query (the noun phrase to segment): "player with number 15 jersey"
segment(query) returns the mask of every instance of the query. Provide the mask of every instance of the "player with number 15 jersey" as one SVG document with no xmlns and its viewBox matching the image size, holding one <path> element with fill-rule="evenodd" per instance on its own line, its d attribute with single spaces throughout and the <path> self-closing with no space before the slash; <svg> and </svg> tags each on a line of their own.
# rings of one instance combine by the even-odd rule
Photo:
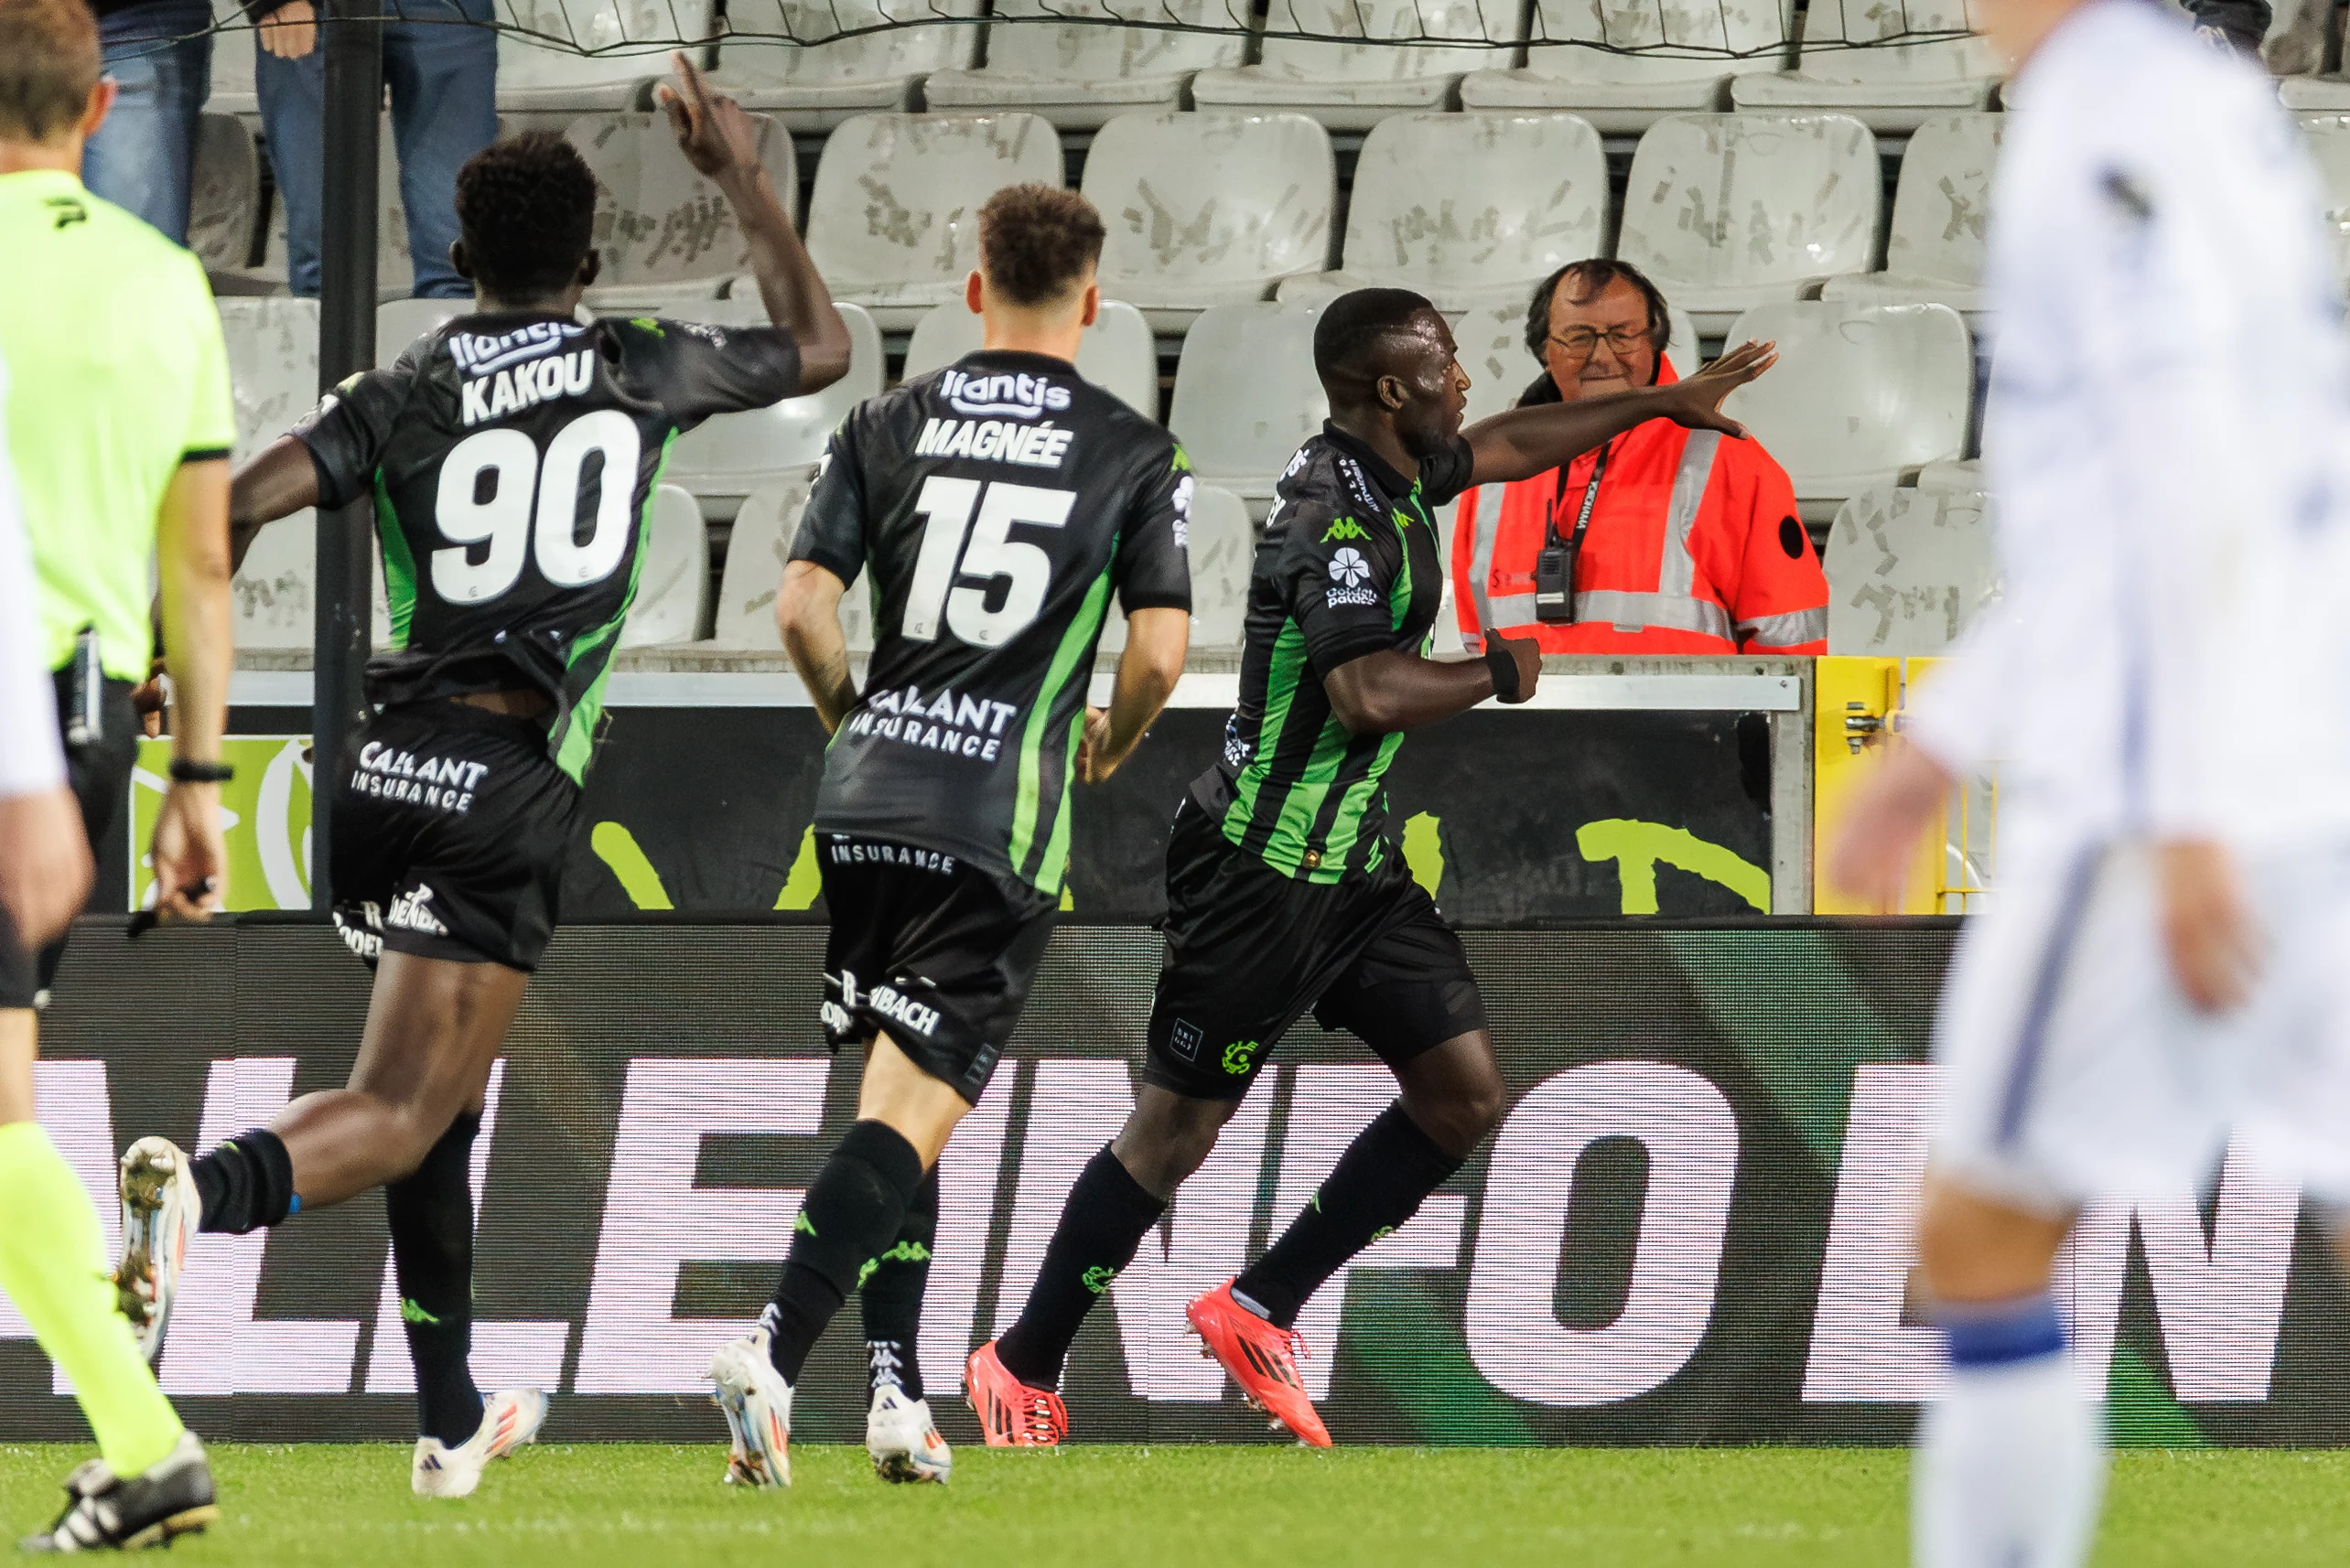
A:
<svg viewBox="0 0 2350 1568">
<path fill-rule="evenodd" d="M 940 1199 L 936 1163 L 954 1128 L 982 1094 L 1027 1001 L 1069 865 L 1072 784 L 1104 780 L 1137 746 L 1180 678 L 1189 634 L 1188 465 L 1167 432 L 1081 377 L 1073 361 L 1101 305 L 1094 273 L 1105 231 L 1090 202 L 1055 185 L 999 189 L 978 210 L 979 267 L 965 280 L 965 303 L 981 317 L 982 349 L 859 407 L 835 435 L 778 590 L 782 639 L 832 739 L 814 822 L 829 921 L 822 1017 L 830 1043 L 863 1050 L 855 1121 L 808 1188 L 776 1290 L 756 1330 L 717 1349 L 707 1371 L 730 1428 L 729 1479 L 762 1486 L 785 1482 L 791 1399 L 809 1350 L 852 1289 L 859 1294 L 873 1382 L 866 1446 L 884 1479 L 944 1481 L 952 1463 L 922 1393 L 915 1342 Z M 851 673 L 838 606 L 868 576 L 877 639 L 861 693 Z M 1128 634 L 1107 708 L 1088 709 L 1094 657 L 1115 594 L 1128 615 Z"/>
</svg>

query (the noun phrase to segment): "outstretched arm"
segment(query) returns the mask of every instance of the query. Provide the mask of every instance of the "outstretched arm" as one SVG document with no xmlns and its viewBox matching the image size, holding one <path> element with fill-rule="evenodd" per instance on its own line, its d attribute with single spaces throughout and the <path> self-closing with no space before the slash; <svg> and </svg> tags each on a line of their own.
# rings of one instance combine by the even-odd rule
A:
<svg viewBox="0 0 2350 1568">
<path fill-rule="evenodd" d="M 754 274 L 771 322 L 792 334 L 800 350 L 802 392 L 820 392 L 847 373 L 851 347 L 847 330 L 758 156 L 756 135 L 749 117 L 732 98 L 712 92 L 705 79 L 682 50 L 671 56 L 681 87 L 663 83 L 659 95 L 684 152 L 696 170 L 717 184 L 728 200 L 749 249 Z"/>
<path fill-rule="evenodd" d="M 1079 763 L 1079 780 L 1091 785 L 1105 781 L 1131 753 L 1164 707 L 1181 675 L 1188 650 L 1190 611 L 1173 607 L 1149 607 L 1134 610 L 1127 618 L 1127 640 L 1117 669 L 1112 700 L 1108 709 L 1088 709 Z"/>
<path fill-rule="evenodd" d="M 1393 649 L 1367 654 L 1342 663 L 1326 673 L 1322 682 L 1336 717 L 1353 735 L 1399 734 L 1447 718 L 1498 695 L 1505 703 L 1524 703 L 1534 693 L 1541 671 L 1539 644 L 1533 639 L 1509 639 L 1489 630 L 1486 637 L 1487 658 L 1462 661 L 1439 661 Z M 1504 696 L 1496 681 L 1498 661 L 1505 660 L 1515 669 L 1515 691 Z"/>
<path fill-rule="evenodd" d="M 1743 439 L 1745 427 L 1720 413 L 1720 403 L 1730 392 L 1760 376 L 1775 362 L 1775 344 L 1747 343 L 1697 374 L 1669 385 L 1579 401 L 1510 410 L 1471 425 L 1463 432 L 1475 459 L 1471 484 L 1515 481 L 1558 468 L 1638 424 L 1660 416 L 1691 428 L 1717 430 Z"/>
<path fill-rule="evenodd" d="M 319 497 L 316 467 L 308 446 L 294 435 L 281 436 L 233 477 L 229 499 L 231 571 L 239 570 L 254 538 L 265 524 L 318 504 Z"/>
</svg>

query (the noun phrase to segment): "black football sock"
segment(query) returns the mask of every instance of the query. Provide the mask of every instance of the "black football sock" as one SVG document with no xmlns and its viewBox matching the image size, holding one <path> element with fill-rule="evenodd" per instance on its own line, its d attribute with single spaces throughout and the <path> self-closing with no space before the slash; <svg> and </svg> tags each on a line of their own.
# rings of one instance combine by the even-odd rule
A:
<svg viewBox="0 0 2350 1568">
<path fill-rule="evenodd" d="M 267 1128 L 254 1128 L 224 1142 L 193 1162 L 192 1172 L 199 1191 L 201 1212 L 199 1230 L 244 1235 L 256 1229 L 279 1224 L 300 1207 L 294 1192 L 290 1157 L 282 1141 Z"/>
<path fill-rule="evenodd" d="M 1031 1387 L 1057 1390 L 1070 1347 L 1093 1304 L 1131 1262 L 1142 1240 L 1164 1214 L 1167 1205 L 1139 1185 L 1106 1145 L 1085 1165 L 1070 1193 L 1019 1319 L 999 1337 L 997 1354 L 1012 1375 Z"/>
<path fill-rule="evenodd" d="M 1399 1101 L 1385 1110 L 1355 1138 L 1306 1208 L 1260 1259 L 1235 1280 L 1232 1290 L 1280 1327 L 1290 1328 L 1305 1301 L 1344 1263 L 1376 1240 L 1408 1221 L 1427 1197 L 1464 1163 L 1446 1154 L 1409 1118 Z"/>
<path fill-rule="evenodd" d="M 892 1244 L 865 1266 L 858 1290 L 868 1366 L 868 1395 L 884 1383 L 894 1383 L 910 1401 L 924 1398 L 918 1350 L 920 1322 L 936 1230 L 939 1198 L 938 1176 L 934 1165 L 915 1189 Z"/>
<path fill-rule="evenodd" d="M 761 1319 L 771 1334 L 771 1359 L 786 1382 L 796 1385 L 809 1350 L 857 1282 L 863 1268 L 892 1244 L 924 1174 L 920 1155 L 903 1136 L 879 1121 L 853 1122 L 811 1186 L 795 1221 L 790 1250 L 774 1296 Z"/>
<path fill-rule="evenodd" d="M 414 1173 L 384 1187 L 403 1323 L 415 1375 L 419 1433 L 453 1447 L 473 1437 L 481 1423 L 484 1402 L 469 1371 L 474 1223 L 469 1166 L 480 1119 L 470 1113 L 460 1113 Z"/>
</svg>

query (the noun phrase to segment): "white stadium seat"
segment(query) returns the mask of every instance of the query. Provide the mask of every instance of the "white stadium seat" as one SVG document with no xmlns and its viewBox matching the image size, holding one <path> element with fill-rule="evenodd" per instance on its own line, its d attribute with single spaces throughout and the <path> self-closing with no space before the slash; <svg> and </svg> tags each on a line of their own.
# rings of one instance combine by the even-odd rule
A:
<svg viewBox="0 0 2350 1568">
<path fill-rule="evenodd" d="M 471 312 L 471 300 L 404 298 L 381 303 L 376 309 L 376 364 L 388 367 L 415 340 L 458 316 Z"/>
<path fill-rule="evenodd" d="M 1188 550 L 1192 585 L 1191 644 L 1202 650 L 1236 650 L 1242 643 L 1248 585 L 1256 550 L 1255 532 L 1245 502 L 1226 489 L 1204 484 L 1195 489 L 1191 505 Z"/>
<path fill-rule="evenodd" d="M 747 495 L 734 521 L 717 605 L 712 642 L 721 648 L 781 651 L 782 643 L 773 611 L 782 575 L 817 473 L 813 463 L 775 477 Z M 869 653 L 873 644 L 869 579 L 861 576 L 840 601 L 840 615 L 850 653 Z"/>
<path fill-rule="evenodd" d="M 583 115 L 572 121 L 564 133 L 595 173 L 598 189 L 593 237 L 603 261 L 598 283 L 588 294 L 589 307 L 609 314 L 620 309 L 691 311 L 687 300 L 716 297 L 729 279 L 749 270 L 750 256 L 737 219 L 719 188 L 696 172 L 678 146 L 665 113 L 626 112 Z M 800 188 L 792 136 L 767 115 L 752 115 L 760 161 L 790 212 Z"/>
<path fill-rule="evenodd" d="M 1960 0 L 1896 5 L 1860 0 L 1816 0 L 1806 11 L 1803 46 L 1797 70 L 1744 75 L 1732 83 L 1732 101 L 1741 110 L 1831 109 L 1854 114 L 1877 131 L 1905 134 L 1935 114 L 1988 109 L 2002 72 L 1988 41 L 1972 36 L 1910 42 L 1883 42 L 1906 33 L 1967 33 L 1969 23 Z"/>
<path fill-rule="evenodd" d="M 1396 112 L 1450 108 L 1460 75 L 1468 70 L 1507 66 L 1520 34 L 1514 20 L 1501 31 L 1491 33 L 1475 0 L 1271 0 L 1258 64 L 1202 72 L 1192 82 L 1192 97 L 1202 109 L 1282 109 L 1310 114 L 1332 130 L 1363 131 Z M 1412 41 L 1423 38 L 1483 40 L 1493 48 Z M 1360 39 L 1355 42 L 1323 42 L 1324 38 Z"/>
<path fill-rule="evenodd" d="M 1967 313 L 1982 312 L 1987 303 L 1982 287 L 1991 177 L 2003 134 L 2004 113 L 1973 113 L 1926 119 L 1913 134 L 1903 156 L 1891 223 L 1886 271 L 1881 274 L 1844 274 L 1827 280 L 1822 298 L 1859 304 L 1941 303 Z"/>
<path fill-rule="evenodd" d="M 1462 79 L 1459 96 L 1467 110 L 1573 109 L 1607 134 L 1641 134 L 1661 115 L 1727 110 L 1732 77 L 1777 69 L 1784 61 L 1793 10 L 1768 0 L 1722 0 L 1702 6 L 1601 6 L 1587 0 L 1536 0 L 1531 11 L 1524 69 L 1474 70 Z M 1508 26 L 1516 10 L 1515 0 L 1486 0 L 1489 26 Z"/>
<path fill-rule="evenodd" d="M 496 97 L 501 114 L 514 119 L 516 129 L 560 129 L 578 114 L 644 108 L 643 93 L 669 70 L 667 55 L 677 40 L 709 38 L 715 26 L 710 0 L 498 0 L 499 34 Z"/>
<path fill-rule="evenodd" d="M 1741 316 L 1730 330 L 1730 340 L 1774 340 L 1780 362 L 1761 380 L 1730 394 L 1724 411 L 1743 423 L 1789 474 L 1806 521 L 1827 522 L 1848 497 L 1881 479 L 1910 477 L 1924 464 L 1959 457 L 1967 430 L 1973 372 L 1972 343 L 1961 316 L 1946 306 L 1849 306 L 1825 302 L 1800 302 L 1761 306 Z"/>
<path fill-rule="evenodd" d="M 1718 330 L 1731 315 L 1759 305 L 1799 298 L 1824 276 L 1869 271 L 1874 262 L 1882 203 L 1882 180 L 1874 135 L 1849 114 L 1702 114 L 1663 117 L 1642 138 L 1633 156 L 1617 255 L 1640 268 L 1708 330 Z"/>
<path fill-rule="evenodd" d="M 283 435 L 318 402 L 318 302 L 290 297 L 235 297 L 218 300 L 238 429 L 232 462 L 241 466 Z M 309 648 L 315 644 L 315 513 L 306 510 L 261 530 L 232 582 L 233 642 L 238 648 Z"/>
<path fill-rule="evenodd" d="M 935 71 L 923 83 L 924 104 L 932 111 L 964 113 L 1019 109 L 1040 113 L 1063 129 L 1093 129 L 1121 112 L 1181 109 L 1192 78 L 1201 71 L 1239 66 L 1245 56 L 1248 8 L 1235 0 L 997 0 L 991 12 L 985 65 L 973 70 Z M 1136 22 L 1181 22 L 1235 29 L 1223 36 L 1175 31 L 1162 27 L 1110 27 L 1110 19 Z M 1053 22 L 1017 19 L 1047 16 L 1071 20 Z"/>
<path fill-rule="evenodd" d="M 1920 469 L 1916 481 L 1916 489 L 1932 491 L 1985 491 L 1989 489 L 1984 465 L 1979 459 L 1953 459 L 1928 463 Z"/>
<path fill-rule="evenodd" d="M 1256 545 L 1256 532 L 1245 503 L 1228 490 L 1201 485 L 1194 489 L 1191 505 L 1187 550 L 1192 598 L 1188 645 L 1192 652 L 1238 652 L 1245 623 L 1248 583 Z M 1096 653 L 1122 653 L 1126 642 L 1127 628 L 1125 613 L 1114 596 Z"/>
<path fill-rule="evenodd" d="M 969 69 L 976 57 L 981 28 L 972 24 L 911 25 L 943 16 L 978 18 L 981 0 L 731 0 L 728 6 L 728 38 L 721 44 L 715 81 L 749 109 L 771 112 L 794 131 L 829 130 L 853 114 L 910 111 L 920 107 L 920 83 L 932 72 Z"/>
<path fill-rule="evenodd" d="M 1098 276 L 1105 294 L 1137 305 L 1158 331 L 1181 331 L 1197 313 L 1212 306 L 1262 300 L 1286 277 L 1328 267 L 1337 168 L 1328 134 L 1318 123 L 1301 114 L 1202 113 L 1127 115 L 1113 118 L 1095 134 L 1083 170 L 1083 191 L 1100 211 L 1108 232 Z"/>
<path fill-rule="evenodd" d="M 252 134 L 242 121 L 231 115 L 208 113 L 200 115 L 193 161 L 188 245 L 210 270 L 234 270 L 245 267 L 262 200 L 260 156 Z"/>
<path fill-rule="evenodd" d="M 1989 499 L 1981 491 L 1932 490 L 1897 487 L 1889 480 L 1870 486 L 1849 498 L 1834 521 L 1823 563 L 1829 587 L 1827 649 L 1833 656 L 1931 657 L 1943 653 L 1975 614 L 1996 593 L 1998 575 Z"/>
<path fill-rule="evenodd" d="M 638 570 L 636 596 L 616 646 L 620 649 L 690 642 L 698 638 L 708 603 L 710 554 L 707 532 L 694 496 L 674 484 L 659 485 L 650 506 Z"/>
<path fill-rule="evenodd" d="M 1320 430 L 1329 407 L 1312 363 L 1312 337 L 1319 306 L 1276 304 L 1219 306 L 1202 314 L 1185 338 L 1175 381 L 1170 424 L 1185 447 L 1201 482 L 1232 490 L 1261 516 L 1270 500 L 1276 479 L 1305 440 Z"/>
<path fill-rule="evenodd" d="M 1138 311 L 1127 304 L 1104 300 L 1098 318 L 1082 338 L 1075 367 L 1082 377 L 1108 391 L 1154 423 L 1159 417 L 1159 370 L 1156 339 Z M 984 334 L 981 320 L 959 299 L 927 311 L 911 331 L 901 378 L 907 381 L 950 364 L 982 348 Z"/>
<path fill-rule="evenodd" d="M 848 374 L 823 392 L 787 400 L 763 409 L 718 415 L 674 439 L 668 479 L 689 489 L 713 514 L 723 515 L 749 493 L 820 458 L 832 433 L 857 403 L 882 391 L 884 372 L 882 338 L 870 315 L 850 303 L 838 306 L 853 343 Z M 695 304 L 690 317 L 722 326 L 760 325 L 768 321 L 762 302 L 747 291 L 742 295 Z"/>
<path fill-rule="evenodd" d="M 1032 113 L 1008 113 L 990 115 L 860 114 L 844 121 L 827 140 L 818 166 L 806 227 L 808 251 L 837 299 L 864 305 L 886 330 L 911 328 L 923 309 L 959 299 L 968 274 L 977 263 L 977 210 L 997 188 L 1025 182 L 1060 186 L 1065 177 L 1060 138 L 1049 123 Z"/>
<path fill-rule="evenodd" d="M 214 32 L 211 42 L 208 94 L 203 106 L 208 113 L 238 116 L 255 127 L 258 119 L 254 29 L 236 0 L 213 0 Z"/>
<path fill-rule="evenodd" d="M 2300 124 L 2321 179 L 2325 208 L 2324 220 L 2334 247 L 2337 276 L 2350 279 L 2350 113 L 2301 116 Z"/>
<path fill-rule="evenodd" d="M 1483 303 L 1452 319 L 1460 362 L 1471 380 L 1463 423 L 1472 423 L 1510 409 L 1545 369 L 1525 349 L 1525 324 L 1532 291 L 1530 286 L 1523 296 Z M 1687 315 L 1668 300 L 1670 346 L 1666 350 L 1676 373 L 1686 375 L 1699 367 L 1697 332 Z"/>
<path fill-rule="evenodd" d="M 1568 113 L 1426 113 L 1390 116 L 1365 137 L 1356 166 L 1339 271 L 1282 285 L 1283 300 L 1316 284 L 1323 294 L 1374 285 L 1411 287 L 1447 310 L 1461 310 L 1490 296 L 1521 290 L 1567 263 L 1602 254 L 1608 231 L 1609 181 L 1601 137 L 1587 121 Z"/>
</svg>

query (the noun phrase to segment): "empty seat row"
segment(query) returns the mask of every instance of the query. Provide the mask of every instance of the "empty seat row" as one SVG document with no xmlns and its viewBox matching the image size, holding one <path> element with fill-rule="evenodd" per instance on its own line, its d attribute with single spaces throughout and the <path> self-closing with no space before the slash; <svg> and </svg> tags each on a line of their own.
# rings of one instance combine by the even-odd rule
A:
<svg viewBox="0 0 2350 1568">
<path fill-rule="evenodd" d="M 1407 114 L 1382 120 L 1364 142 L 1337 269 L 1330 267 L 1337 168 L 1327 133 L 1303 115 L 1202 113 L 1122 114 L 1095 133 L 1081 182 L 1110 230 L 1099 271 L 1105 292 L 1139 306 L 1154 329 L 1180 332 L 1201 309 L 1280 295 L 1300 302 L 1374 282 L 1418 287 L 1450 312 L 1515 295 L 1564 263 L 1604 252 L 1611 227 L 1608 173 L 1599 134 L 1585 119 L 1565 113 Z M 1639 143 L 1618 248 L 1714 332 L 1741 308 L 1813 293 L 1824 278 L 1866 273 L 1876 262 L 1882 206 L 1875 143 L 1865 126 L 1845 115 L 1703 115 L 1662 119 Z M 1008 112 L 996 115 L 857 115 L 833 132 L 819 164 L 805 224 L 810 250 L 837 297 L 867 307 L 885 330 L 907 329 L 925 309 L 955 297 L 976 258 L 976 211 L 992 191 L 1017 181 L 1059 182 L 1061 138 L 1040 116 Z M 583 116 L 569 130 L 598 169 L 607 280 L 592 295 L 599 307 L 634 301 L 650 307 L 721 293 L 748 260 L 724 200 L 682 162 L 659 115 Z M 1997 114 L 1946 116 L 1918 131 L 1896 209 L 1895 272 L 1870 299 L 1971 299 L 1978 279 L 1988 181 L 2000 131 Z M 792 188 L 790 139 L 766 121 L 759 127 L 779 188 Z"/>
</svg>

